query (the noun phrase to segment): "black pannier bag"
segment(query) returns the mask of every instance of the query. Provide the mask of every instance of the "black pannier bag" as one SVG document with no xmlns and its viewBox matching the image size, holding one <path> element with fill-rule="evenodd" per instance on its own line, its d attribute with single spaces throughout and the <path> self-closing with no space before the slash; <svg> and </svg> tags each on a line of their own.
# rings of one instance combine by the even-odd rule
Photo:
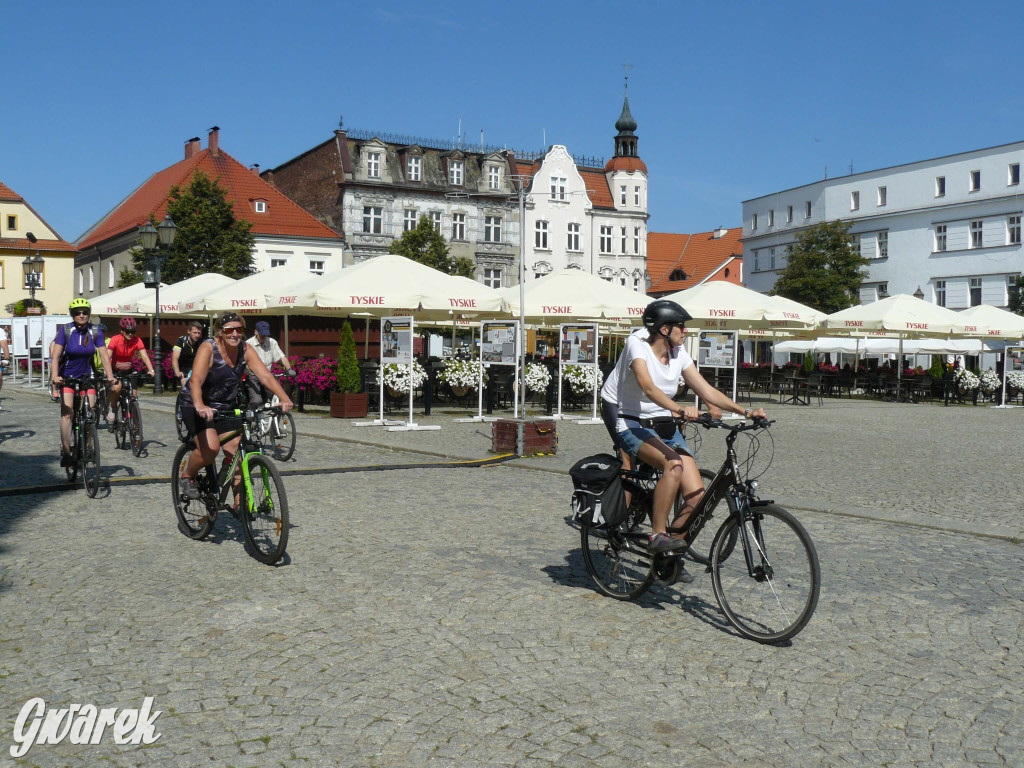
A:
<svg viewBox="0 0 1024 768">
<path fill-rule="evenodd" d="M 575 486 L 571 506 L 575 519 L 593 526 L 604 527 L 615 527 L 625 519 L 628 512 L 621 477 L 622 462 L 616 457 L 609 454 L 597 454 L 581 459 L 568 470 Z"/>
</svg>

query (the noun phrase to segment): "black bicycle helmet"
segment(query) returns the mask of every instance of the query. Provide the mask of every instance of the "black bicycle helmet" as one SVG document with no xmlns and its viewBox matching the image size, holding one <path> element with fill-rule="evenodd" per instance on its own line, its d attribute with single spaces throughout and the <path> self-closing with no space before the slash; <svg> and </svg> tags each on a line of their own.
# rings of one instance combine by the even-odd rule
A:
<svg viewBox="0 0 1024 768">
<path fill-rule="evenodd" d="M 660 335 L 660 328 L 665 325 L 683 325 L 693 318 L 682 306 L 675 302 L 667 299 L 659 299 L 648 304 L 643 313 L 642 322 L 652 336 Z"/>
</svg>

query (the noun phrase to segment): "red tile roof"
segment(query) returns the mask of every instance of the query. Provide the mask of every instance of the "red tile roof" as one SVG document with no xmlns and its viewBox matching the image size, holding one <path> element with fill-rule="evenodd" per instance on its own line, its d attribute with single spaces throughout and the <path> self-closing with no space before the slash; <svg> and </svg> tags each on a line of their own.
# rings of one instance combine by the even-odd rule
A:
<svg viewBox="0 0 1024 768">
<path fill-rule="evenodd" d="M 7 201 L 21 201 L 24 199 L 1 181 L 0 183 L 0 200 Z"/>
<path fill-rule="evenodd" d="M 741 242 L 742 228 L 738 227 L 726 231 L 722 237 L 716 239 L 714 231 L 690 234 L 659 233 L 649 232 L 647 243 L 647 271 L 651 275 L 652 285 L 648 293 L 652 295 L 662 295 L 691 287 L 707 278 L 741 284 L 742 246 Z M 686 275 L 686 280 L 671 280 L 671 275 L 676 269 L 681 269 Z M 725 275 L 726 268 L 730 274 Z"/>
<path fill-rule="evenodd" d="M 173 186 L 186 186 L 196 170 L 202 171 L 226 189 L 226 199 L 233 204 L 235 217 L 251 222 L 253 235 L 276 235 L 339 240 L 339 235 L 221 149 L 214 156 L 208 148 L 153 175 L 80 238 L 76 245 L 81 250 L 144 225 L 152 213 L 160 221 L 166 214 L 169 192 Z M 256 214 L 252 202 L 255 198 L 268 201 L 266 213 Z"/>
<path fill-rule="evenodd" d="M 4 238 L 0 237 L 0 248 L 5 249 L 15 249 L 19 250 L 48 252 L 69 253 L 73 254 L 77 252 L 76 248 L 62 239 L 50 240 L 39 239 L 34 243 L 24 238 Z"/>
<path fill-rule="evenodd" d="M 646 164 L 638 157 L 632 157 L 618 156 L 610 159 L 605 166 L 605 171 L 615 171 L 640 172 L 647 174 L 648 172 Z"/>
<path fill-rule="evenodd" d="M 602 208 L 614 209 L 614 202 L 607 178 L 602 171 L 578 168 L 592 203 L 595 207 Z M 540 161 L 529 161 L 515 160 L 516 167 L 512 173 L 523 174 L 532 177 L 539 169 Z"/>
</svg>

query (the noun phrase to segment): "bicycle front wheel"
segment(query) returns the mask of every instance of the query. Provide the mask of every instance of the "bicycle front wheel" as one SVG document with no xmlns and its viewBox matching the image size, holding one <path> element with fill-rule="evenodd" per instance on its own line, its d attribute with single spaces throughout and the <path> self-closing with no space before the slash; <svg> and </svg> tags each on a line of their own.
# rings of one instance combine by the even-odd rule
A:
<svg viewBox="0 0 1024 768">
<path fill-rule="evenodd" d="M 194 447 L 188 444 L 181 444 L 178 449 L 173 460 L 171 474 L 171 483 L 172 501 L 176 516 L 179 522 L 179 528 L 188 537 L 197 540 L 205 539 L 211 532 L 213 525 L 213 520 L 207 510 L 205 502 L 201 499 L 197 500 L 191 499 L 182 494 L 180 486 L 182 474 L 187 465 Z"/>
<path fill-rule="evenodd" d="M 250 454 L 244 458 L 248 469 L 251 498 L 244 482 L 242 498 L 239 505 L 246 538 L 256 559 L 271 566 L 283 557 L 287 545 L 289 528 L 288 507 L 283 481 L 279 471 L 270 460 L 260 454 Z"/>
<path fill-rule="evenodd" d="M 132 400 L 129 407 L 128 431 L 133 455 L 137 457 L 141 455 L 143 448 L 143 431 L 141 411 L 137 400 Z"/>
<path fill-rule="evenodd" d="M 774 505 L 752 508 L 741 532 L 735 517 L 730 517 L 719 529 L 712 544 L 711 553 L 712 580 L 715 596 L 725 616 L 742 636 L 761 643 L 781 643 L 792 638 L 806 626 L 816 607 L 820 589 L 820 568 L 816 550 L 807 531 L 790 512 Z M 754 574 L 749 571 L 744 551 L 749 544 Z"/>
<path fill-rule="evenodd" d="M 581 541 L 584 564 L 598 591 L 607 596 L 622 600 L 634 599 L 649 589 L 655 578 L 651 555 L 641 549 L 638 543 L 643 534 L 630 534 L 626 522 L 611 530 L 605 530 L 583 523 L 581 527 Z"/>
<path fill-rule="evenodd" d="M 285 413 L 276 416 L 270 420 L 267 430 L 264 434 L 264 444 L 277 461 L 286 461 L 292 457 L 296 444 L 297 436 L 293 416 L 289 413 Z"/>
<path fill-rule="evenodd" d="M 89 497 L 94 498 L 98 493 L 100 482 L 100 449 L 96 424 L 92 418 L 87 418 L 82 425 L 80 436 L 81 441 L 80 450 L 80 456 L 84 486 Z"/>
</svg>

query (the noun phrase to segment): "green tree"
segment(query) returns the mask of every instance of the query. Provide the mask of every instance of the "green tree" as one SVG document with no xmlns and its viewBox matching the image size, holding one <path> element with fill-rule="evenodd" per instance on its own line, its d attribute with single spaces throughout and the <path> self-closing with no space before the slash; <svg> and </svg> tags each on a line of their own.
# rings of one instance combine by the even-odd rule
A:
<svg viewBox="0 0 1024 768">
<path fill-rule="evenodd" d="M 783 296 L 830 314 L 857 304 L 859 288 L 865 276 L 862 269 L 869 262 L 853 249 L 849 232 L 850 224 L 837 220 L 812 226 L 800 234 L 788 257 L 788 265 L 780 271 L 772 293 Z"/>
<path fill-rule="evenodd" d="M 1024 315 L 1024 275 L 1016 277 L 1015 290 L 1009 291 L 1009 300 L 1008 305 L 1009 311 L 1013 312 L 1017 314 Z"/>
<path fill-rule="evenodd" d="M 448 246 L 443 237 L 426 216 L 422 216 L 416 227 L 403 233 L 402 237 L 393 242 L 390 249 L 392 253 L 403 256 L 448 274 L 471 278 L 475 278 L 475 265 L 471 259 L 464 257 L 451 258 Z"/>
<path fill-rule="evenodd" d="M 361 380 L 353 332 L 349 321 L 347 319 L 343 325 L 340 339 L 336 369 L 336 390 L 341 393 L 355 394 L 361 392 Z"/>
<path fill-rule="evenodd" d="M 177 227 L 176 237 L 161 271 L 162 282 L 170 284 L 199 274 L 218 273 L 236 279 L 253 274 L 252 251 L 254 240 L 250 222 L 238 219 L 234 216 L 232 203 L 227 200 L 226 191 L 217 181 L 197 170 L 186 188 L 174 187 L 169 192 L 167 212 Z M 141 273 L 145 267 L 146 253 L 140 246 L 131 250 L 135 273 Z M 121 278 L 137 282 L 131 274 L 126 275 L 124 270 Z"/>
<path fill-rule="evenodd" d="M 142 273 L 130 267 L 124 266 L 119 274 L 118 279 L 116 284 L 116 288 L 121 289 L 143 281 L 143 277 Z"/>
</svg>

